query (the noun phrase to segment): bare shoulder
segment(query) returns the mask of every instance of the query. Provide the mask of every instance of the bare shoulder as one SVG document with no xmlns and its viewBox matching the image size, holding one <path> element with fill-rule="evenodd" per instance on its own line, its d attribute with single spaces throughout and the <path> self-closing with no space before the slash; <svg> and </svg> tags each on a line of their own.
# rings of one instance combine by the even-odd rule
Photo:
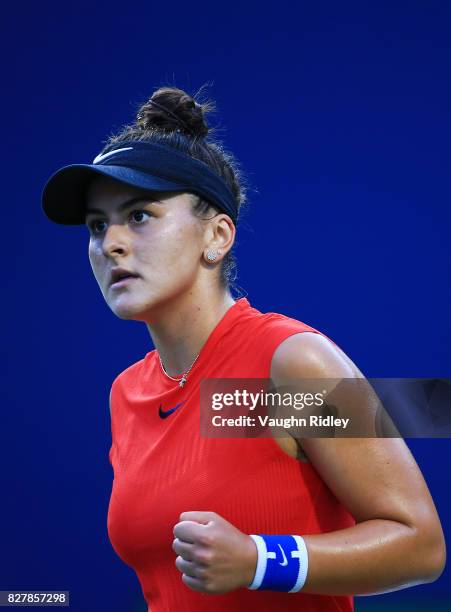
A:
<svg viewBox="0 0 451 612">
<path fill-rule="evenodd" d="M 311 379 L 318 378 L 360 378 L 364 376 L 352 361 L 339 347 L 319 333 L 311 332 L 303 332 L 288 337 L 277 347 L 272 358 L 271 367 L 271 376 L 272 380 L 303 378 Z"/>
<path fill-rule="evenodd" d="M 347 438 L 349 447 L 355 446 L 352 438 L 360 437 L 367 438 L 376 435 L 381 412 L 379 400 L 365 377 L 353 361 L 336 345 L 330 340 L 318 333 L 304 332 L 287 337 L 277 348 L 272 358 L 270 376 L 274 387 L 278 389 L 290 389 L 292 393 L 315 394 L 320 390 L 327 401 L 324 406 L 334 416 L 333 423 L 337 425 L 330 429 L 318 426 L 319 419 L 324 415 L 323 409 L 313 407 L 309 409 L 304 408 L 301 416 L 306 418 L 307 425 L 299 430 L 289 432 L 294 438 L 298 451 L 302 451 L 313 464 L 318 461 L 317 450 L 331 446 L 336 447 L 334 438 Z"/>
<path fill-rule="evenodd" d="M 323 379 L 362 378 L 363 374 L 345 353 L 337 346 L 319 333 L 311 332 L 302 332 L 288 337 L 278 346 L 272 357 L 270 377 L 276 387 L 281 381 L 301 379 Z M 306 441 L 290 436 L 275 439 L 284 452 L 293 457 L 305 462 L 309 461 L 303 447 Z"/>
<path fill-rule="evenodd" d="M 380 401 L 370 383 L 351 359 L 336 345 L 330 340 L 318 333 L 305 332 L 287 337 L 275 350 L 271 364 L 270 376 L 273 386 L 278 389 L 290 390 L 292 394 L 304 393 L 315 398 L 320 394 L 323 399 L 323 404 L 311 404 L 309 408 L 303 407 L 302 416 L 308 424 L 296 432 L 295 436 L 305 452 L 307 446 L 323 446 L 316 438 L 337 438 L 376 437 L 381 422 L 387 423 Z M 323 420 L 325 410 L 330 416 L 327 422 Z M 327 429 L 327 424 L 333 425 L 332 429 Z"/>
</svg>

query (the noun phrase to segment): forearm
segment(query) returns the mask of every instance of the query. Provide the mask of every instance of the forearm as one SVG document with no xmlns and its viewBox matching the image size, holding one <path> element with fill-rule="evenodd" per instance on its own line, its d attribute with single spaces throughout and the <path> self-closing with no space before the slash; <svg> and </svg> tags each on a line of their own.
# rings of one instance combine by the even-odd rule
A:
<svg viewBox="0 0 451 612">
<path fill-rule="evenodd" d="M 421 530 L 390 520 L 372 519 L 343 530 L 323 534 L 304 536 L 308 552 L 309 564 L 307 579 L 303 589 L 304 592 L 322 594 L 374 594 L 395 590 L 436 579 L 443 569 L 445 553 L 442 541 L 438 541 Z"/>
<path fill-rule="evenodd" d="M 434 521 L 430 523 L 420 516 L 415 527 L 389 519 L 369 519 L 347 529 L 316 535 L 291 534 L 303 536 L 307 550 L 308 570 L 303 592 L 328 595 L 357 594 L 375 594 L 431 581 L 437 578 L 443 569 L 445 558 L 445 548 L 442 531 Z M 177 556 L 176 566 L 182 574 L 182 580 L 190 588 L 205 593 L 220 594 L 242 587 L 252 586 L 257 589 L 264 582 L 262 572 L 266 578 L 268 560 L 271 559 L 270 575 L 275 567 L 293 565 L 291 559 L 298 559 L 295 576 L 303 578 L 298 566 L 304 561 L 305 548 L 297 548 L 298 556 L 278 545 L 268 551 L 264 542 L 259 554 L 255 540 L 214 512 L 191 511 L 180 514 L 180 521 L 174 528 L 173 549 Z M 256 572 L 259 555 L 264 561 Z M 287 591 L 296 586 L 293 580 Z"/>
</svg>

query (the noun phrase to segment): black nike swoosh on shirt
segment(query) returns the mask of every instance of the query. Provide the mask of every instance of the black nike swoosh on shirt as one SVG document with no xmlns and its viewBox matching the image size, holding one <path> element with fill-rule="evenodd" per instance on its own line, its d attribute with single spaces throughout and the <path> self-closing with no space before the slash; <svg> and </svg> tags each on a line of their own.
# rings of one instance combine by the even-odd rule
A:
<svg viewBox="0 0 451 612">
<path fill-rule="evenodd" d="M 163 419 L 167 418 L 169 416 L 173 413 L 179 408 L 186 402 L 186 400 L 181 402 L 174 407 L 166 411 L 163 411 L 162 406 L 162 404 L 160 404 L 159 409 L 159 416 Z"/>
</svg>

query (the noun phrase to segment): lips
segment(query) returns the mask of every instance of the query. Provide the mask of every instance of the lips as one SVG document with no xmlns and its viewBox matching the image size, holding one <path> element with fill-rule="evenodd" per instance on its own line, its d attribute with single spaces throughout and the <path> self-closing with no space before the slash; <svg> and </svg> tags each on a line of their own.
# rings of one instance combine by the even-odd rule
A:
<svg viewBox="0 0 451 612">
<path fill-rule="evenodd" d="M 134 278 L 138 277 L 138 275 L 126 269 L 120 268 L 115 268 L 111 270 L 110 281 L 110 285 L 112 285 L 126 279 L 130 278 Z"/>
</svg>

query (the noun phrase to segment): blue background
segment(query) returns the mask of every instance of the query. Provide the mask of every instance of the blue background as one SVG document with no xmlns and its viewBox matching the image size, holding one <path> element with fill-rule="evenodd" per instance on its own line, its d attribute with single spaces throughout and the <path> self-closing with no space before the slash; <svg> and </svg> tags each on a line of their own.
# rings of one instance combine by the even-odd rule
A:
<svg viewBox="0 0 451 612">
<path fill-rule="evenodd" d="M 109 132 L 132 120 L 137 107 L 161 84 L 174 84 L 193 92 L 206 82 L 219 110 L 213 122 L 226 144 L 241 162 L 250 182 L 249 205 L 238 237 L 239 281 L 252 304 L 261 310 L 282 312 L 318 328 L 334 339 L 369 377 L 443 377 L 451 375 L 450 199 L 451 7 L 447 1 L 310 2 L 172 3 L 166 8 L 159 2 L 96 3 L 83 1 L 75 3 L 11 3 L 3 17 L 3 147 L 8 165 L 3 181 L 3 296 L 4 378 L 2 394 L 0 589 L 70 590 L 73 610 L 143 611 L 138 579 L 113 552 L 107 537 L 106 518 L 112 475 L 108 459 L 110 440 L 108 393 L 114 376 L 152 349 L 145 325 L 118 320 L 106 306 L 90 270 L 87 254 L 88 236 L 84 227 L 66 228 L 49 223 L 40 211 L 40 192 L 47 177 L 65 163 L 91 161 Z M 408 441 L 429 485 L 450 541 L 449 440 Z M 357 609 L 409 609 L 436 604 L 451 610 L 450 569 L 435 583 L 394 594 L 358 600 Z"/>
</svg>

